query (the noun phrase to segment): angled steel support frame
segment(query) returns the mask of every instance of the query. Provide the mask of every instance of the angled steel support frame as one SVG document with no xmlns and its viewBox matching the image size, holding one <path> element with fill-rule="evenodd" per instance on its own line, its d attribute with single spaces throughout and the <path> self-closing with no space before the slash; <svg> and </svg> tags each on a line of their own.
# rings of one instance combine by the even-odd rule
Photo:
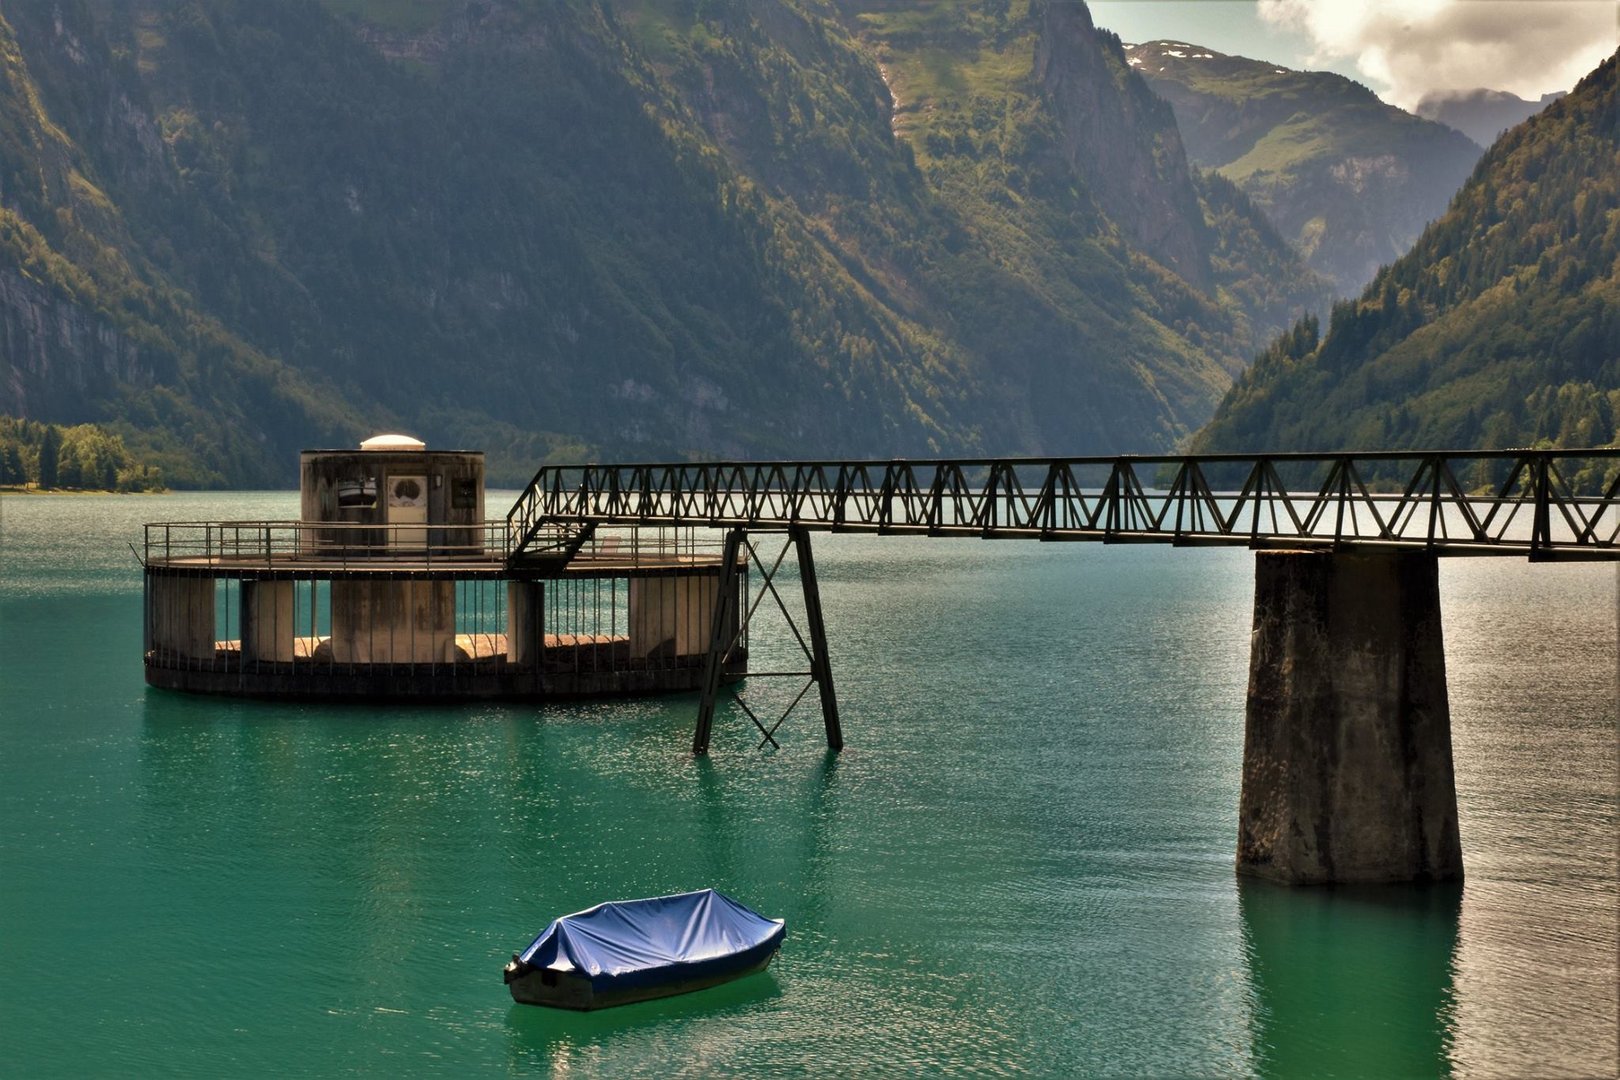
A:
<svg viewBox="0 0 1620 1080">
<path fill-rule="evenodd" d="M 792 525 L 785 530 L 767 528 L 753 531 L 786 534 L 783 548 L 767 570 L 744 527 L 727 530 L 719 588 L 712 614 L 701 695 L 692 748 L 694 756 L 709 752 L 714 713 L 720 693 L 725 666 L 737 644 L 741 641 L 766 595 L 772 596 L 809 663 L 809 671 L 749 672 L 748 678 L 803 678 L 807 681 L 783 712 L 768 726 L 734 691 L 732 697 L 761 733 L 759 748 L 780 746 L 774 735 L 807 694 L 811 686 L 817 686 L 828 748 L 836 751 L 843 748 L 843 738 L 812 551 L 809 530 Z M 790 548 L 796 551 L 806 615 L 808 643 L 793 620 L 773 581 Z M 745 612 L 740 610 L 735 628 L 728 624 L 741 573 L 739 562 L 743 548 L 748 550 L 751 562 L 761 565 L 762 581 L 758 596 Z"/>
<path fill-rule="evenodd" d="M 811 638 L 811 675 L 819 690 L 828 749 L 839 750 L 843 747 L 841 724 L 832 675 L 818 582 L 814 565 L 809 530 L 795 525 L 788 531 L 796 548 L 809 633 Z"/>
<path fill-rule="evenodd" d="M 703 684 L 692 750 L 694 755 L 706 754 L 709 746 L 714 708 L 724 666 L 735 641 L 727 634 L 726 615 L 739 580 L 738 558 L 745 531 L 739 528 L 727 531 L 723 549 L 721 576 L 711 620 L 708 649 L 706 655 Z"/>
</svg>

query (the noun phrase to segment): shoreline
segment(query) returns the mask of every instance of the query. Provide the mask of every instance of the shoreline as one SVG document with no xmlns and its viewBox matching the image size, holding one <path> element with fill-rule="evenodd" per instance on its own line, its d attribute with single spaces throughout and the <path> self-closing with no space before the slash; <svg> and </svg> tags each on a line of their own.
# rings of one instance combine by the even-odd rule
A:
<svg viewBox="0 0 1620 1080">
<path fill-rule="evenodd" d="M 39 488 L 29 485 L 21 486 L 15 485 L 0 485 L 0 497 L 7 495 L 40 496 L 80 496 L 85 495 L 102 496 L 125 495 L 162 495 L 171 494 L 174 489 L 146 489 L 131 491 L 119 491 L 107 489 Z"/>
</svg>

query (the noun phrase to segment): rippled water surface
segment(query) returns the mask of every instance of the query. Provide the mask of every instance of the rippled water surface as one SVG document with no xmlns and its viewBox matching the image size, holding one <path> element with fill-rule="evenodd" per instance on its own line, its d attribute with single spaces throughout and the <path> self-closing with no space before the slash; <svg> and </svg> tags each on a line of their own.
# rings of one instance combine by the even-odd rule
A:
<svg viewBox="0 0 1620 1080">
<path fill-rule="evenodd" d="M 1247 552 L 828 537 L 815 540 L 848 749 L 829 757 L 813 711 L 789 718 L 780 752 L 760 752 L 740 711 L 718 715 L 711 758 L 688 756 L 695 697 L 560 706 L 336 707 L 199 698 L 146 689 L 140 669 L 140 576 L 128 548 L 143 520 L 294 516 L 295 494 L 4 498 L 0 516 L 0 1074 L 246 1075 L 364 1073 L 655 1075 L 897 1073 L 1170 1076 L 1615 1076 L 1617 1047 L 1616 568 L 1476 560 L 1441 564 L 1466 884 L 1436 889 L 1288 890 L 1239 883 L 1232 872 L 1252 583 Z M 788 943 L 768 974 L 695 995 L 580 1016 L 512 1005 L 499 967 L 553 916 L 597 902 L 709 886 L 789 923 Z M 790 637 L 757 631 L 757 664 L 789 659 Z"/>
</svg>

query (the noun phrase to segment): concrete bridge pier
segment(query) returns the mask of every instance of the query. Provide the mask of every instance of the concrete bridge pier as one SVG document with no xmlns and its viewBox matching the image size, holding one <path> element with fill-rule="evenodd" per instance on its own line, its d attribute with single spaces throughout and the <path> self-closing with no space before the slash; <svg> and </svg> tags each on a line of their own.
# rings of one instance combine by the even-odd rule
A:
<svg viewBox="0 0 1620 1080">
<path fill-rule="evenodd" d="M 1430 552 L 1337 553 L 1313 551 L 1263 551 L 1256 554 L 1256 585 L 1237 857 L 1238 872 L 1290 884 L 1370 883 L 1457 879 L 1462 873 L 1439 602 L 1437 558 Z"/>
</svg>

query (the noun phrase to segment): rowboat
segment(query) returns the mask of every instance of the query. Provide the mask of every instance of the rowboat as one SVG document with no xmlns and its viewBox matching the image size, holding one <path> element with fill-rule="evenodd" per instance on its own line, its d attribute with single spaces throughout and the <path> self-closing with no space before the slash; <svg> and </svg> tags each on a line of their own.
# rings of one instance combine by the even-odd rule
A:
<svg viewBox="0 0 1620 1080">
<path fill-rule="evenodd" d="M 504 980 L 515 1002 L 580 1010 L 589 1010 L 700 990 L 766 969 L 785 936 L 785 920 L 767 918 L 711 888 L 698 891 L 637 900 L 609 902 L 553 920 L 528 947 L 504 967 Z"/>
</svg>

